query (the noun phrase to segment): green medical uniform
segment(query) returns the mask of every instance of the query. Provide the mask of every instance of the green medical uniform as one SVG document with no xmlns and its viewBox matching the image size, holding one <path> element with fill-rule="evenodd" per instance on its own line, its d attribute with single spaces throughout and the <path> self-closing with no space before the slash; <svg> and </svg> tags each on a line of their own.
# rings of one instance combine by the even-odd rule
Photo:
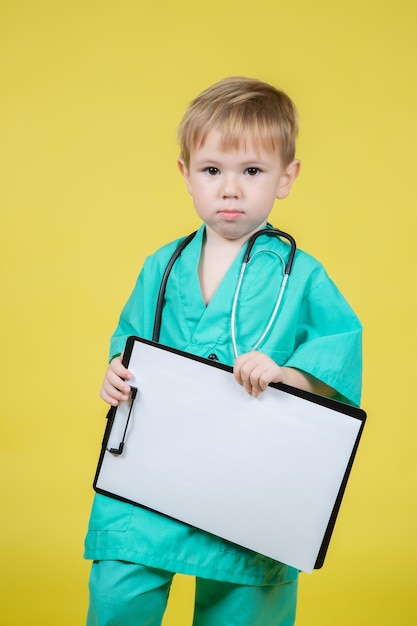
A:
<svg viewBox="0 0 417 626">
<path fill-rule="evenodd" d="M 85 544 L 85 558 L 97 560 L 118 560 L 212 580 L 245 585 L 271 585 L 296 579 L 298 572 L 290 567 L 151 511 L 96 494 Z M 292 270 L 276 321 L 259 350 L 267 354 L 280 365 L 293 367 L 308 373 L 337 390 L 339 400 L 359 405 L 361 384 L 361 324 L 320 263 L 307 254 L 297 250 Z M 203 225 L 175 263 L 167 285 L 160 338 L 161 343 L 204 357 L 216 358 L 222 363 L 233 365 L 234 358 L 232 349 L 230 327 L 230 312 L 244 252 L 239 253 L 207 307 L 203 302 L 198 277 L 198 266 L 205 229 Z M 289 244 L 274 237 L 261 237 L 255 242 L 240 294 L 236 317 L 236 336 L 239 355 L 250 351 L 263 332 L 275 304 L 283 276 L 283 267 L 289 253 Z M 163 272 L 179 241 L 165 246 L 146 260 L 135 287 L 122 312 L 118 326 L 111 340 L 111 358 L 123 352 L 128 335 L 136 335 L 151 339 L 157 298 Z"/>
</svg>

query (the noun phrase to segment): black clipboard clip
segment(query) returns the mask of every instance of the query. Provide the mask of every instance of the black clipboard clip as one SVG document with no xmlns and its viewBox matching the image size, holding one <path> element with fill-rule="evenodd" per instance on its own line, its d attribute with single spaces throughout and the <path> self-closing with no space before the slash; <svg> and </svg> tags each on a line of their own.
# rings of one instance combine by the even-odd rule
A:
<svg viewBox="0 0 417 626">
<path fill-rule="evenodd" d="M 123 452 L 128 427 L 132 412 L 134 402 L 137 395 L 138 389 L 135 387 L 131 386 L 131 392 L 129 412 L 128 413 L 122 439 L 118 447 L 116 448 L 106 448 L 110 453 L 116 455 L 121 455 Z"/>
</svg>

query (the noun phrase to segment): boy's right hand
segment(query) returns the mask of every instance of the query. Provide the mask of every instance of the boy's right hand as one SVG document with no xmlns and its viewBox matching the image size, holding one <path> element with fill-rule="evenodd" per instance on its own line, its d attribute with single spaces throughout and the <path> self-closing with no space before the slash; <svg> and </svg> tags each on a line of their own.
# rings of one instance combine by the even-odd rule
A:
<svg viewBox="0 0 417 626">
<path fill-rule="evenodd" d="M 131 372 L 122 365 L 122 355 L 113 359 L 110 363 L 107 369 L 100 392 L 100 395 L 103 400 L 112 406 L 118 406 L 119 402 L 128 401 L 131 389 L 127 381 L 132 378 Z"/>
</svg>

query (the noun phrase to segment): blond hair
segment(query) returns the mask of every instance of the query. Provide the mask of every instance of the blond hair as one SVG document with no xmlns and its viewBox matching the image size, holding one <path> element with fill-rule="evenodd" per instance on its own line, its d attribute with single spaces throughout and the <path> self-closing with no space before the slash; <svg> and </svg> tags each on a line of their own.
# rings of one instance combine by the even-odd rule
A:
<svg viewBox="0 0 417 626">
<path fill-rule="evenodd" d="M 285 93 L 266 83 L 255 79 L 243 77 L 230 77 L 224 79 L 205 90 L 191 102 L 178 128 L 178 139 L 180 147 L 180 157 L 188 168 L 190 161 L 190 151 L 203 145 L 209 132 L 214 129 L 220 132 L 222 137 L 222 150 L 236 149 L 249 139 L 253 142 L 255 148 L 261 148 L 271 152 L 279 150 L 284 165 L 288 165 L 294 158 L 296 138 L 298 130 L 298 117 L 295 105 Z"/>
</svg>

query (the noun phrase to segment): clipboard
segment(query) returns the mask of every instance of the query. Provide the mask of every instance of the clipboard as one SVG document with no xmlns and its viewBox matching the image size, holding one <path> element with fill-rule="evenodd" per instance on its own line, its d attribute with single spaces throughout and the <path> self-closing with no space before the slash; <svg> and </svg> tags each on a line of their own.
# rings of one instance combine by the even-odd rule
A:
<svg viewBox="0 0 417 626">
<path fill-rule="evenodd" d="M 257 398 L 250 397 L 234 380 L 231 367 L 137 337 L 128 337 L 123 362 L 133 374 L 131 399 L 110 409 L 93 486 L 98 493 L 153 510 L 306 572 L 322 567 L 366 419 L 366 414 L 362 409 L 281 384 L 272 384 Z"/>
</svg>

